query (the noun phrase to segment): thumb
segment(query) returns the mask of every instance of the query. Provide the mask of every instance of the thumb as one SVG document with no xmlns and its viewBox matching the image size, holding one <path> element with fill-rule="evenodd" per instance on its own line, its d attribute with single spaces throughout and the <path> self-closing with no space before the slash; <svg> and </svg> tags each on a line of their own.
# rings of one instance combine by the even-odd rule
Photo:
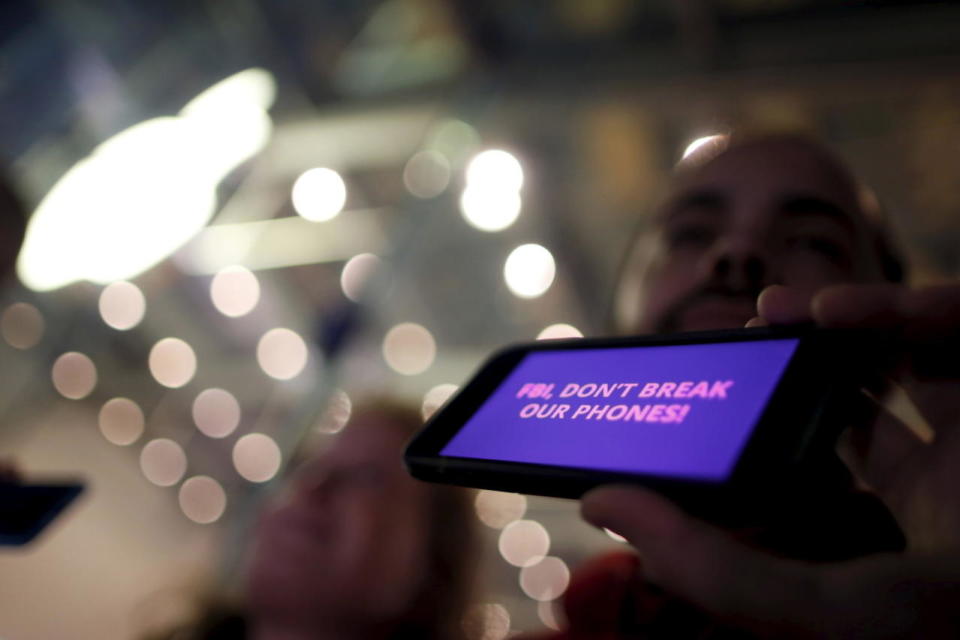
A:
<svg viewBox="0 0 960 640">
<path fill-rule="evenodd" d="M 803 629 L 814 630 L 818 628 L 818 613 L 821 609 L 819 575 L 811 566 L 774 557 L 751 548 L 735 540 L 724 531 L 691 517 L 656 493 L 633 487 L 609 487 L 592 491 L 583 498 L 581 509 L 584 519 L 597 526 L 608 528 L 627 538 L 640 552 L 643 569 L 649 579 L 669 592 L 737 625 L 760 631 L 783 635 Z"/>
</svg>

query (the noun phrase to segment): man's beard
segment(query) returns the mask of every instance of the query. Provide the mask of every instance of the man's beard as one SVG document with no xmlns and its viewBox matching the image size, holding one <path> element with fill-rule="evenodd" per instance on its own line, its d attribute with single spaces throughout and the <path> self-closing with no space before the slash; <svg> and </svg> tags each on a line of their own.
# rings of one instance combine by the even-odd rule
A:
<svg viewBox="0 0 960 640">
<path fill-rule="evenodd" d="M 658 333 L 672 333 L 687 330 L 683 325 L 685 315 L 698 305 L 714 301 L 719 302 L 725 302 L 747 306 L 755 308 L 756 301 L 763 287 L 733 288 L 726 285 L 713 283 L 704 286 L 689 293 L 669 307 L 655 325 L 654 330 Z"/>
</svg>

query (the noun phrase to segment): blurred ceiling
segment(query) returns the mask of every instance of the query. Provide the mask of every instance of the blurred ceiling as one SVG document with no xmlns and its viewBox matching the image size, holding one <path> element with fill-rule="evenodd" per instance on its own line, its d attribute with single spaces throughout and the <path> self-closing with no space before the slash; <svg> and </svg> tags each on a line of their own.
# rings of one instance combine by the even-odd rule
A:
<svg viewBox="0 0 960 640">
<path fill-rule="evenodd" d="M 212 537 L 234 548 L 259 489 L 235 472 L 232 449 L 245 433 L 267 433 L 286 454 L 320 423 L 335 388 L 356 400 L 387 391 L 417 402 L 439 383 L 460 384 L 490 351 L 507 342 L 532 339 L 550 323 L 571 323 L 585 333 L 603 333 L 616 259 L 685 146 L 694 138 L 743 125 L 801 129 L 831 141 L 878 192 L 923 281 L 957 274 L 960 198 L 955 169 L 960 143 L 960 7 L 955 2 L 783 0 L 617 0 L 526 2 L 499 0 L 270 0 L 138 2 L 131 0 L 35 0 L 8 4 L 0 21 L 0 152 L 29 203 L 36 205 L 67 170 L 110 137 L 148 119 L 173 115 L 209 86 L 246 68 L 265 68 L 277 82 L 267 146 L 220 181 L 211 224 L 166 261 L 132 280 L 147 301 L 143 321 L 122 332 L 104 322 L 99 304 L 103 286 L 82 282 L 42 294 L 22 288 L 5 293 L 3 309 L 16 302 L 32 304 L 43 319 L 41 336 L 26 349 L 2 342 L 1 440 L 30 470 L 87 475 L 98 481 L 90 504 L 30 558 L 1 558 L 10 580 L 34 580 L 0 612 L 27 631 L 45 623 L 16 610 L 64 565 L 77 571 L 75 554 L 97 534 L 93 517 L 107 517 L 104 539 L 135 535 L 110 505 L 139 509 L 167 544 L 146 537 L 101 557 L 119 574 L 129 557 L 149 557 L 139 582 L 175 583 L 183 565 L 168 562 L 180 544 L 192 550 Z M 522 210 L 515 224 L 487 233 L 466 224 L 459 207 L 467 160 L 483 149 L 507 149 L 523 166 Z M 208 475 L 223 485 L 229 503 L 218 525 L 193 524 L 180 513 L 176 487 L 155 488 L 138 470 L 144 444 L 161 437 L 186 450 L 187 476 Z M 315 166 L 335 169 L 346 184 L 346 209 L 328 222 L 308 222 L 295 212 L 290 191 L 299 176 Z M 530 514 L 550 529 L 556 554 L 573 563 L 605 544 L 563 502 L 533 500 Z M 556 279 L 542 296 L 526 299 L 510 293 L 502 274 L 510 250 L 526 242 L 544 245 L 556 258 Z M 410 322 L 425 326 L 437 344 L 436 360 L 423 373 L 403 376 L 386 365 L 380 348 L 390 327 Z M 255 357 L 261 336 L 278 326 L 296 331 L 310 347 L 309 365 L 289 381 L 267 377 Z M 228 264 L 243 264 L 255 274 L 261 294 L 252 311 L 234 318 L 216 309 L 209 292 L 214 274 Z M 228 390 L 240 405 L 240 424 L 230 436 L 214 440 L 197 432 L 193 407 L 199 393 L 212 388 Z M 190 344 L 198 365 L 188 383 L 172 388 L 159 383 L 147 364 L 154 345 L 170 336 Z M 131 399 L 145 414 L 145 431 L 126 447 L 109 444 L 101 437 L 104 404 L 119 397 Z M 50 384 L 52 364 L 68 351 L 87 355 L 97 370 L 97 385 L 79 399 L 67 399 Z M 516 570 L 503 565 L 489 579 L 519 629 L 538 626 L 537 612 L 515 585 Z M 344 296 L 340 276 L 349 257 L 375 253 L 384 265 L 354 301 Z M 129 637 L 135 623 L 114 613 L 80 628 L 80 637 Z M 168 173 L 149 176 L 144 199 L 175 187 Z M 152 592 L 145 587 L 124 592 L 127 604 Z M 27 329 L 9 316 L 4 335 Z"/>
</svg>

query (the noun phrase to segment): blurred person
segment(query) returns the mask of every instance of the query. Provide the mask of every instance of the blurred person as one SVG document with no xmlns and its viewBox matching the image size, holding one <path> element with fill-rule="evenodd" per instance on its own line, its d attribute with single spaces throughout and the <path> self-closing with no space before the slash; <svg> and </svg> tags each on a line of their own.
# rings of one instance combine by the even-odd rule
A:
<svg viewBox="0 0 960 640">
<path fill-rule="evenodd" d="M 426 484 L 411 478 L 402 468 L 402 450 L 407 439 L 422 422 L 418 413 L 395 405 L 381 403 L 357 411 L 346 428 L 327 449 L 307 455 L 280 496 L 263 510 L 255 531 L 250 562 L 243 581 L 243 592 L 239 606 L 213 608 L 199 621 L 164 637 L 180 640 L 242 638 L 257 640 L 325 640 L 421 638 L 425 640 L 445 640 L 462 637 L 461 623 L 472 590 L 476 558 L 474 520 L 466 492 L 456 488 Z"/>
<path fill-rule="evenodd" d="M 28 213 L 27 209 L 8 177 L 2 166 L 0 166 L 0 285 L 7 286 L 14 276 L 14 268 L 24 238 Z"/>
<path fill-rule="evenodd" d="M 0 286 L 8 286 L 14 275 L 14 269 L 18 255 L 24 239 L 27 216 L 27 210 L 19 196 L 8 179 L 5 171 L 0 166 Z M 15 481 L 20 477 L 15 460 L 0 457 L 0 481 Z"/>
<path fill-rule="evenodd" d="M 918 373 L 908 358 L 921 343 L 955 335 L 960 324 L 960 287 L 913 291 L 902 285 L 904 269 L 886 234 L 878 209 L 841 161 L 814 140 L 791 134 L 734 138 L 683 164 L 650 228 L 641 233 L 628 255 L 617 288 L 615 317 L 620 333 L 664 332 L 738 327 L 748 323 L 816 322 L 824 326 L 888 327 L 903 331 L 907 361 L 899 376 L 942 417 L 935 441 L 928 445 L 887 415 L 853 432 L 841 454 L 858 481 L 875 492 L 839 491 L 817 497 L 833 504 L 790 505 L 765 532 L 724 531 L 691 518 L 659 496 L 637 488 L 601 488 L 587 495 L 581 505 L 586 520 L 624 535 L 641 554 L 613 553 L 593 560 L 577 571 L 565 599 L 569 630 L 543 637 L 593 638 L 780 637 L 956 637 L 960 624 L 953 613 L 960 590 L 960 504 L 953 493 L 960 454 L 951 431 L 957 408 L 955 382 L 917 385 Z M 945 369 L 955 348 L 923 359 Z"/>
</svg>

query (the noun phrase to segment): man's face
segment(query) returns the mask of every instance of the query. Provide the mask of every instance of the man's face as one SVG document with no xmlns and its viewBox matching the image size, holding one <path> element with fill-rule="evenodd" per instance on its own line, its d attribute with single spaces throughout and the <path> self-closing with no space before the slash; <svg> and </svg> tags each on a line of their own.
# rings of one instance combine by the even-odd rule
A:
<svg viewBox="0 0 960 640">
<path fill-rule="evenodd" d="M 653 235 L 644 240 L 651 245 L 642 252 L 644 264 L 634 261 L 634 273 L 627 273 L 619 291 L 634 313 L 627 312 L 629 329 L 640 333 L 699 330 L 739 327 L 756 314 L 756 298 L 765 286 L 781 283 L 811 292 L 835 282 L 881 280 L 879 261 L 853 186 L 842 170 L 814 148 L 797 142 L 769 141 L 733 148 L 683 175 L 658 214 Z"/>
<path fill-rule="evenodd" d="M 374 412 L 355 419 L 363 424 L 350 425 L 329 449 L 304 463 L 296 472 L 286 499 L 267 509 L 260 519 L 248 583 L 250 606 L 258 613 L 304 621 L 325 622 L 329 628 L 338 624 L 353 625 L 392 619 L 403 613 L 420 590 L 428 558 L 429 489 L 405 474 L 401 461 L 406 432 L 389 422 L 391 418 Z"/>
</svg>

